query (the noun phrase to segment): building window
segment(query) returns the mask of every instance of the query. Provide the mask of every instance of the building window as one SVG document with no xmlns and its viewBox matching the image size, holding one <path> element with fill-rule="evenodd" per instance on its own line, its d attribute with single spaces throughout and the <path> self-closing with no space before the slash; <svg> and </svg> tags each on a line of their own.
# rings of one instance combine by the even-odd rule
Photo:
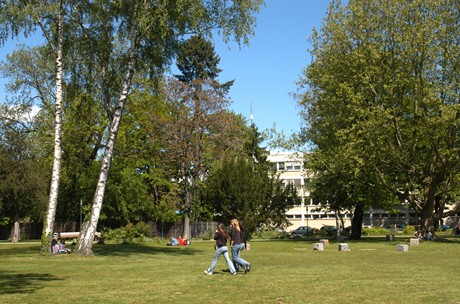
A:
<svg viewBox="0 0 460 304">
<path fill-rule="evenodd" d="M 287 163 L 286 166 L 286 171 L 301 171 L 301 165 L 298 163 Z"/>
<path fill-rule="evenodd" d="M 299 179 L 284 179 L 283 182 L 284 186 L 291 185 L 292 185 L 297 189 L 299 190 L 301 187 L 301 180 Z"/>
<path fill-rule="evenodd" d="M 320 205 L 320 201 L 317 199 L 313 198 L 312 201 L 312 205 Z"/>
<path fill-rule="evenodd" d="M 279 162 L 278 165 L 278 170 L 284 170 L 285 168 L 285 163 L 283 162 Z"/>
</svg>

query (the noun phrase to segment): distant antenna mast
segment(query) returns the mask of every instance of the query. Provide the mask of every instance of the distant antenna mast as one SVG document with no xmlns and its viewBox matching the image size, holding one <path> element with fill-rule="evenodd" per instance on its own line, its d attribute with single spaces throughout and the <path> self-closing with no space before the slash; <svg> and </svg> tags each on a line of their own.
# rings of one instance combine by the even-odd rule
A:
<svg viewBox="0 0 460 304">
<path fill-rule="evenodd" d="M 256 139 L 253 143 L 252 156 L 255 165 L 258 161 L 255 155 L 256 147 Z M 255 126 L 254 123 L 253 111 L 252 106 L 252 101 L 250 104 L 250 116 L 251 124 L 251 128 Z"/>
</svg>

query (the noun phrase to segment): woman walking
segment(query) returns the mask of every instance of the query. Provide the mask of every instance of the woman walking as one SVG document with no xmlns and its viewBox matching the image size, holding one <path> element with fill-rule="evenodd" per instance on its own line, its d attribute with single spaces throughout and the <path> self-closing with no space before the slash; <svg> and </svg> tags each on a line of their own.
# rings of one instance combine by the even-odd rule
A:
<svg viewBox="0 0 460 304">
<path fill-rule="evenodd" d="M 216 240 L 216 245 L 217 249 L 216 250 L 210 267 L 203 272 L 208 275 L 212 275 L 215 267 L 218 261 L 219 257 L 223 254 L 225 259 L 227 263 L 231 274 L 237 274 L 233 264 L 229 257 L 228 252 L 227 242 L 230 237 L 224 225 L 221 222 L 218 226 L 214 236 L 214 240 Z"/>
<path fill-rule="evenodd" d="M 243 267 L 245 274 L 250 271 L 250 267 L 251 267 L 250 263 L 241 258 L 240 254 L 245 247 L 246 242 L 246 238 L 244 230 L 240 224 L 237 219 L 231 219 L 231 241 L 232 259 L 237 273 L 239 269 L 239 266 Z"/>
</svg>

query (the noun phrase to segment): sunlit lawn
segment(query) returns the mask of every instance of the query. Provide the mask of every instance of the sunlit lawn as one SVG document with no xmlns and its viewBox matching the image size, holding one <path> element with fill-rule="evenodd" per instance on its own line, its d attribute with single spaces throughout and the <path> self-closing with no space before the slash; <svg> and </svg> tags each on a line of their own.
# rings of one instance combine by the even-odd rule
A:
<svg viewBox="0 0 460 304">
<path fill-rule="evenodd" d="M 409 244 L 409 237 L 403 237 L 389 243 L 383 239 L 368 239 L 357 242 L 348 242 L 351 251 L 338 251 L 338 243 L 332 242 L 322 251 L 313 251 L 313 241 L 251 241 L 251 250 L 243 252 L 243 257 L 253 264 L 250 273 L 231 276 L 222 256 L 212 277 L 204 275 L 203 270 L 209 267 L 214 251 L 212 241 L 195 241 L 190 247 L 168 247 L 163 243 L 148 242 L 142 245 L 126 245 L 116 244 L 94 245 L 95 256 L 83 258 L 75 255 L 40 256 L 38 242 L 15 244 L 0 242 L 0 303 L 418 303 L 460 303 L 460 239 L 453 239 L 449 242 L 423 242 L 418 246 L 409 246 L 409 252 L 396 251 L 396 243 Z"/>
</svg>

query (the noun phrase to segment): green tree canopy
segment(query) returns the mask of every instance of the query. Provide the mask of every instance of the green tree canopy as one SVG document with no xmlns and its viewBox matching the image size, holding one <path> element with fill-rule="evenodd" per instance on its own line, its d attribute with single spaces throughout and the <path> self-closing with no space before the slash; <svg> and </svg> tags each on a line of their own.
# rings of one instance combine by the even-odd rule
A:
<svg viewBox="0 0 460 304">
<path fill-rule="evenodd" d="M 223 159 L 218 165 L 213 168 L 205 182 L 205 187 L 203 191 L 203 200 L 209 207 L 214 219 L 228 224 L 233 217 L 244 221 L 247 229 L 251 234 L 257 227 L 272 226 L 285 226 L 288 222 L 285 213 L 291 207 L 300 202 L 299 198 L 293 185 L 284 185 L 277 175 L 271 171 L 271 164 L 265 160 L 269 152 L 260 147 L 260 135 L 255 126 L 251 125 L 248 129 L 248 134 L 245 154 L 235 157 L 230 156 Z"/>
<path fill-rule="evenodd" d="M 41 220 L 44 214 L 46 201 L 47 180 L 43 165 L 38 161 L 34 143 L 32 130 L 33 126 L 31 119 L 31 107 L 20 105 L 2 105 L 0 109 L 0 224 L 13 223 L 12 242 L 19 242 L 19 223 L 24 221 L 33 220 Z"/>
<path fill-rule="evenodd" d="M 215 53 L 214 46 L 210 41 L 205 39 L 202 35 L 195 35 L 190 38 L 181 44 L 178 53 L 176 64 L 182 75 L 176 75 L 177 79 L 185 83 L 190 84 L 192 80 L 201 79 L 213 79 L 217 80 L 219 74 L 222 70 L 217 67 L 220 62 L 220 57 Z M 234 82 L 234 80 L 221 84 L 221 86 L 227 93 Z"/>
<path fill-rule="evenodd" d="M 305 134 L 322 157 L 321 163 L 337 163 L 337 158 L 352 163 L 354 168 L 345 172 L 352 181 L 356 172 L 364 185 L 388 192 L 390 196 L 398 197 L 401 203 L 408 203 L 421 218 L 423 227 L 430 230 L 443 217 L 454 214 L 459 208 L 455 191 L 460 170 L 459 149 L 459 129 L 460 121 L 459 88 L 457 56 L 460 41 L 457 37 L 460 13 L 457 1 L 370 1 L 355 0 L 342 7 L 339 1 L 332 1 L 327 17 L 320 33 L 314 33 L 312 37 L 312 62 L 307 68 L 301 85 L 307 90 L 300 101 L 308 127 Z M 451 212 L 443 212 L 447 204 L 457 204 Z"/>
</svg>

